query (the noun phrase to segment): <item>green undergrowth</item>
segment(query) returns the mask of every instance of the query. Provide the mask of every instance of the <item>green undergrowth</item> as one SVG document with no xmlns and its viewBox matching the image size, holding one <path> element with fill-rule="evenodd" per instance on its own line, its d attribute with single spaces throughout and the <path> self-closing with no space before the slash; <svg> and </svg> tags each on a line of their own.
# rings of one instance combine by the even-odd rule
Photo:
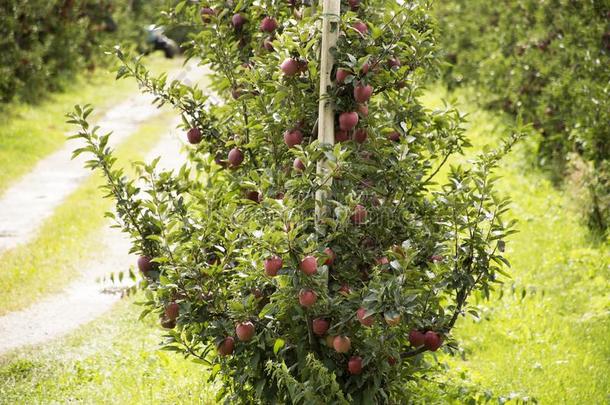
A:
<svg viewBox="0 0 610 405">
<path fill-rule="evenodd" d="M 159 330 L 154 319 L 150 316 L 143 321 L 138 321 L 138 310 L 133 303 L 134 299 L 126 299 L 117 304 L 112 311 L 67 337 L 38 348 L 22 349 L 7 356 L 0 357 L 0 404 L 82 403 L 93 404 L 214 404 L 214 387 L 207 384 L 207 372 L 205 368 L 171 352 L 159 351 L 158 346 L 163 332 Z"/>
<path fill-rule="evenodd" d="M 59 206 L 50 218 L 46 220 L 35 238 L 31 242 L 0 253 L 0 314 L 19 309 L 47 294 L 60 291 L 66 283 L 78 274 L 89 258 L 100 253 L 98 239 L 102 229 L 108 222 L 104 215 L 112 206 L 111 201 L 102 198 L 102 191 L 98 188 L 104 182 L 96 172 L 89 178 Z M 163 112 L 143 125 L 117 148 L 117 158 L 127 168 L 127 162 L 144 158 L 146 151 L 152 148 L 164 133 L 170 130 L 174 115 L 168 112 Z"/>
<path fill-rule="evenodd" d="M 512 215 L 519 220 L 519 233 L 511 237 L 507 244 L 508 258 L 512 265 L 512 279 L 504 280 L 504 285 L 489 302 L 481 302 L 481 319 L 462 319 L 455 332 L 464 349 L 463 359 L 456 358 L 448 360 L 453 368 L 469 370 L 475 381 L 498 392 L 513 392 L 533 397 L 543 404 L 576 403 L 608 403 L 610 399 L 610 283 L 610 245 L 593 239 L 580 216 L 570 193 L 554 187 L 550 177 L 535 168 L 530 156 L 536 142 L 533 135 L 518 146 L 502 164 L 500 170 L 499 190 L 513 197 Z M 476 148 L 497 144 L 498 136 L 509 131 L 503 121 L 490 113 L 478 111 L 467 100 L 464 93 L 458 93 L 460 109 L 470 113 L 468 131 Z M 428 96 L 427 103 L 438 106 L 443 92 L 439 90 Z"/>
<path fill-rule="evenodd" d="M 66 139 L 66 133 L 72 130 L 65 120 L 65 113 L 71 110 L 75 104 L 86 102 L 96 106 L 96 116 L 100 116 L 106 111 L 132 94 L 136 94 L 137 86 L 133 81 L 127 80 L 115 81 L 115 74 L 102 68 L 91 74 L 83 74 L 74 78 L 71 84 L 67 85 L 64 92 L 52 94 L 39 104 L 31 104 L 14 102 L 1 106 L 0 113 L 0 180 L 0 195 L 14 182 L 33 168 L 37 161 L 61 147 Z M 161 72 L 177 66 L 182 62 L 176 60 L 170 61 L 158 56 L 153 56 L 146 59 L 146 64 L 152 66 L 152 71 Z"/>
</svg>

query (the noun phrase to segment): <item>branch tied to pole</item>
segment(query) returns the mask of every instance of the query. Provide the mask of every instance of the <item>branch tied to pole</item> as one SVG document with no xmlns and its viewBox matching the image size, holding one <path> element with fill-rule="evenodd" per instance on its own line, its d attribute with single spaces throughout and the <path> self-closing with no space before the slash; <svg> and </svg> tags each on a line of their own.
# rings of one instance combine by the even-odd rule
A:
<svg viewBox="0 0 610 405">
<path fill-rule="evenodd" d="M 319 107 L 318 130 L 318 138 L 320 145 L 334 145 L 335 133 L 334 117 L 335 113 L 333 102 L 328 95 L 329 91 L 335 86 L 331 76 L 334 63 L 334 57 L 331 51 L 336 45 L 339 34 L 340 10 L 340 0 L 322 0 L 322 32 L 320 70 L 320 90 Z M 327 190 L 330 186 L 332 182 L 329 172 L 329 166 L 326 159 L 322 158 L 318 163 L 317 171 L 321 184 L 320 190 L 316 194 L 316 217 L 318 225 L 326 215 L 328 208 L 326 202 L 328 198 L 328 194 Z"/>
</svg>

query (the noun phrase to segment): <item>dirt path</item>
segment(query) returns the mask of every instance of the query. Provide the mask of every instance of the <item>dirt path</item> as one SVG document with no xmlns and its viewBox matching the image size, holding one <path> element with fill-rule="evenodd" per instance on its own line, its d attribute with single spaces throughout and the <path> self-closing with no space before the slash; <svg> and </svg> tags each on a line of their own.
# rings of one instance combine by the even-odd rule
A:
<svg viewBox="0 0 610 405">
<path fill-rule="evenodd" d="M 66 143 L 63 148 L 41 160 L 32 171 L 7 190 L 0 198 L 0 252 L 27 242 L 35 236 L 39 228 L 61 203 L 70 194 L 92 173 L 83 167 L 85 156 L 71 161 L 72 150 L 76 147 L 75 141 Z M 121 142 L 136 130 L 138 126 L 160 112 L 157 108 L 151 105 L 153 97 L 149 95 L 138 94 L 108 111 L 97 123 L 104 132 L 113 131 L 112 146 Z M 205 69 L 197 66 L 194 61 L 184 67 L 171 72 L 170 77 L 191 84 L 203 76 Z"/>
<path fill-rule="evenodd" d="M 137 260 L 129 253 L 130 241 L 117 229 L 106 227 L 100 238 L 100 250 L 102 254 L 95 257 L 85 266 L 81 278 L 70 285 L 62 292 L 44 299 L 23 310 L 10 313 L 0 318 L 0 354 L 22 346 L 42 343 L 65 334 L 81 325 L 94 319 L 110 309 L 113 304 L 121 298 L 116 285 L 97 281 L 112 272 L 126 271 Z M 159 168 L 170 169 L 180 167 L 185 159 L 180 152 L 182 145 L 177 130 L 172 130 L 158 143 L 148 155 L 148 159 L 161 155 Z"/>
</svg>

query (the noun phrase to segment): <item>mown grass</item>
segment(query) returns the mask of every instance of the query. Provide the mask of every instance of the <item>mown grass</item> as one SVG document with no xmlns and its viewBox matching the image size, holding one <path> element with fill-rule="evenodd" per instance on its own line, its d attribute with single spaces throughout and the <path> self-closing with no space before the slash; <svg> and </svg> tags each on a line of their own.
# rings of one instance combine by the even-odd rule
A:
<svg viewBox="0 0 610 405">
<path fill-rule="evenodd" d="M 207 383 L 207 370 L 200 365 L 184 359 L 175 353 L 159 351 L 158 346 L 162 332 L 151 317 L 140 322 L 131 298 L 118 303 L 112 312 L 81 328 L 79 332 L 44 346 L 44 351 L 38 348 L 22 350 L 0 359 L 0 404 L 78 403 L 99 404 L 214 404 L 214 387 Z"/>
<path fill-rule="evenodd" d="M 115 75 L 107 70 L 99 69 L 93 74 L 84 74 L 75 78 L 71 84 L 66 85 L 65 91 L 53 94 L 39 104 L 12 103 L 0 106 L 0 176 L 0 194 L 4 191 L 15 181 L 32 169 L 38 160 L 58 149 L 66 140 L 65 134 L 71 129 L 65 121 L 65 113 L 72 110 L 75 104 L 86 102 L 96 106 L 98 116 L 103 112 L 122 100 L 128 95 L 137 92 L 137 86 L 133 80 L 115 81 Z M 178 66 L 175 61 L 166 60 L 158 56 L 152 56 L 147 64 L 154 66 L 156 71 L 165 71 L 171 66 Z"/>
<path fill-rule="evenodd" d="M 35 239 L 29 243 L 1 253 L 0 261 L 0 314 L 22 308 L 46 294 L 60 291 L 74 276 L 79 274 L 81 266 L 86 265 L 87 259 L 99 253 L 98 235 L 101 229 L 109 221 L 102 215 L 113 206 L 110 200 L 102 198 L 102 193 L 99 187 L 102 183 L 101 177 L 96 173 L 88 179 L 58 207 L 54 213 L 43 225 Z M 169 112 L 163 112 L 143 125 L 116 149 L 119 163 L 126 166 L 127 162 L 144 158 L 147 150 L 151 149 L 164 133 L 171 129 L 174 116 Z"/>
<path fill-rule="evenodd" d="M 512 215 L 519 220 L 519 233 L 509 240 L 507 251 L 512 267 L 512 277 L 490 302 L 481 302 L 482 316 L 480 320 L 464 319 L 458 324 L 456 335 L 463 344 L 465 359 L 450 359 L 450 365 L 469 370 L 475 381 L 498 392 L 515 392 L 531 396 L 544 404 L 610 403 L 610 244 L 597 241 L 590 234 L 570 195 L 554 187 L 548 177 L 531 165 L 528 155 L 535 142 L 531 139 L 522 143 L 503 163 L 499 173 L 503 177 L 498 184 L 500 191 L 513 198 Z M 470 110 L 469 134 L 478 148 L 485 144 L 495 144 L 498 138 L 494 134 L 508 131 L 500 118 L 489 113 L 478 111 L 461 96 L 461 109 Z M 427 100 L 431 104 L 440 104 L 439 91 Z"/>
</svg>

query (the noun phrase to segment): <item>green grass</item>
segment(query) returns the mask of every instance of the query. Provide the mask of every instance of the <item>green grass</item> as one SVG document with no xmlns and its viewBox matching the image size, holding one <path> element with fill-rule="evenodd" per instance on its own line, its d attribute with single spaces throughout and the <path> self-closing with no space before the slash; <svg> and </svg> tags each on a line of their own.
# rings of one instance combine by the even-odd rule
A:
<svg viewBox="0 0 610 405">
<path fill-rule="evenodd" d="M 36 349 L 24 349 L 0 359 L 0 404 L 80 403 L 95 404 L 214 404 L 214 389 L 207 381 L 207 369 L 174 353 L 159 351 L 157 346 L 163 334 L 150 317 L 143 322 L 138 321 L 138 314 L 131 298 L 118 303 L 112 312 L 81 328 L 79 332 L 44 346 L 44 350 Z"/>
<path fill-rule="evenodd" d="M 102 183 L 101 177 L 95 174 L 88 179 L 58 207 L 52 216 L 45 222 L 36 238 L 31 242 L 0 254 L 0 315 L 26 306 L 43 295 L 59 291 L 65 287 L 67 281 L 79 274 L 81 267 L 87 263 L 87 259 L 96 254 L 98 249 L 98 234 L 108 221 L 102 214 L 113 206 L 110 200 L 102 198 L 102 193 L 99 187 Z M 146 151 L 152 148 L 162 135 L 170 129 L 169 124 L 173 122 L 171 113 L 164 112 L 140 127 L 136 133 L 132 135 L 117 148 L 117 155 L 119 162 L 125 165 L 129 161 L 144 158 Z"/>
<path fill-rule="evenodd" d="M 64 92 L 53 94 L 39 104 L 11 103 L 0 108 L 0 141 L 0 194 L 9 187 L 11 183 L 28 172 L 38 160 L 58 149 L 66 140 L 66 133 L 71 130 L 66 122 L 65 113 L 72 110 L 75 104 L 89 103 L 96 106 L 98 115 L 124 99 L 128 95 L 137 92 L 137 86 L 133 80 L 114 81 L 115 75 L 106 70 L 100 69 L 93 74 L 82 75 L 74 80 L 72 84 L 67 86 Z M 169 61 L 156 56 L 151 58 L 149 64 L 154 65 L 156 71 L 166 70 L 171 66 L 177 66 L 176 61 Z"/>
<path fill-rule="evenodd" d="M 503 193 L 511 195 L 513 214 L 519 221 L 519 233 L 509 240 L 507 251 L 512 265 L 512 280 L 506 280 L 502 299 L 481 303 L 483 316 L 480 321 L 469 319 L 461 320 L 457 327 L 456 336 L 463 344 L 467 360 L 451 359 L 452 367 L 469 369 L 475 381 L 500 393 L 517 392 L 532 396 L 542 404 L 579 403 L 601 404 L 610 402 L 610 245 L 593 241 L 577 209 L 567 193 L 554 187 L 546 176 L 531 165 L 527 155 L 533 148 L 534 140 L 530 139 L 518 147 L 504 162 L 501 168 L 499 187 Z M 500 119 L 489 113 L 471 111 L 469 133 L 475 145 L 494 144 L 498 138 L 492 134 L 508 130 Z M 475 109 L 462 96 L 461 109 Z M 437 96 L 428 98 L 428 103 L 439 104 Z"/>
</svg>

